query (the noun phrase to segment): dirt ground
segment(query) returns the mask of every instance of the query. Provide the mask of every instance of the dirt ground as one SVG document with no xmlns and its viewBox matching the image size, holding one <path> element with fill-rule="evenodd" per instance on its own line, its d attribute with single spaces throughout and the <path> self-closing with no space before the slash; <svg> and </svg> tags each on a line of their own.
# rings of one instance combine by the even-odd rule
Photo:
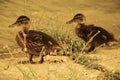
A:
<svg viewBox="0 0 120 80">
<path fill-rule="evenodd" d="M 96 80 L 97 76 L 101 73 L 99 71 L 88 69 L 86 68 L 82 65 L 77 64 L 72 61 L 67 57 L 63 56 L 47 56 L 47 58 L 46 58 L 44 63 L 42 64 L 37 64 L 39 63 L 33 64 L 18 64 L 17 62 L 21 61 L 22 60 L 27 60 L 27 57 L 12 58 L 8 58 L 0 59 L 1 64 L 0 65 L 0 80 L 75 80 L 73 79 L 78 80 Z M 33 60 L 37 62 L 38 59 Z"/>
</svg>

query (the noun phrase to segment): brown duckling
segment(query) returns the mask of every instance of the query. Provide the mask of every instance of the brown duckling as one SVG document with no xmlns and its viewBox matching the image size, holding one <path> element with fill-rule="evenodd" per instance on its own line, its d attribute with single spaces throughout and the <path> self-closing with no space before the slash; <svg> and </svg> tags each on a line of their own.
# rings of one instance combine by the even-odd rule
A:
<svg viewBox="0 0 120 80">
<path fill-rule="evenodd" d="M 85 24 L 86 18 L 82 13 L 79 13 L 75 15 L 72 20 L 68 21 L 67 24 L 76 23 L 77 23 L 77 25 L 75 29 L 75 31 L 78 37 L 79 37 L 85 41 L 87 43 L 89 40 L 90 42 L 90 48 L 86 51 L 89 52 L 90 52 L 94 50 L 94 49 L 102 44 L 109 45 L 109 42 L 114 41 L 118 41 L 114 38 L 113 34 L 110 33 L 106 30 L 98 26 L 92 25 L 94 24 L 88 25 Z"/>
<path fill-rule="evenodd" d="M 30 26 L 30 18 L 29 18 L 26 16 L 22 16 L 18 17 L 18 18 L 15 23 L 9 26 L 10 27 L 16 27 L 14 26 L 19 27 L 21 27 L 22 31 L 21 29 L 16 36 L 16 41 L 19 46 L 23 49 L 27 50 L 27 51 L 29 54 L 29 61 L 30 63 L 34 63 L 32 59 L 33 57 L 33 55 L 40 55 L 41 57 L 40 61 L 38 62 L 43 63 L 44 61 L 44 56 L 51 53 L 51 52 L 55 52 L 61 49 L 60 48 L 60 47 L 57 41 L 47 34 L 39 31 L 33 30 L 29 30 Z"/>
</svg>

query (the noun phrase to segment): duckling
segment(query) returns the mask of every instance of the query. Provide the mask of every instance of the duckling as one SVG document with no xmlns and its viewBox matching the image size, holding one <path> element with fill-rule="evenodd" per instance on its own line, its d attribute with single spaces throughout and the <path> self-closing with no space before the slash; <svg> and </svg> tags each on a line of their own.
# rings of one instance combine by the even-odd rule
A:
<svg viewBox="0 0 120 80">
<path fill-rule="evenodd" d="M 78 37 L 79 37 L 85 41 L 86 43 L 92 39 L 92 41 L 90 43 L 90 48 L 85 52 L 91 52 L 92 51 L 97 47 L 103 44 L 108 45 L 109 47 L 109 42 L 112 41 L 118 41 L 114 38 L 113 34 L 110 33 L 106 30 L 98 26 L 96 26 L 93 24 L 87 25 L 85 24 L 86 20 L 86 17 L 81 13 L 79 13 L 75 15 L 72 20 L 71 20 L 65 23 L 69 24 L 73 23 L 77 23 L 77 25 L 75 29 L 75 31 Z M 95 35 L 97 36 L 94 36 Z"/>
<path fill-rule="evenodd" d="M 47 34 L 39 31 L 33 30 L 29 30 L 30 26 L 30 18 L 26 16 L 21 16 L 17 18 L 16 22 L 9 26 L 10 27 L 15 27 L 15 26 L 17 27 L 21 27 L 21 29 L 16 36 L 16 41 L 19 46 L 23 49 L 27 50 L 27 51 L 29 54 L 29 61 L 31 64 L 35 63 L 32 59 L 34 55 L 40 55 L 41 57 L 40 61 L 39 62 L 39 63 L 43 63 L 44 61 L 44 56 L 51 53 L 52 52 L 57 52 L 55 51 L 60 50 L 60 47 L 57 41 Z"/>
</svg>

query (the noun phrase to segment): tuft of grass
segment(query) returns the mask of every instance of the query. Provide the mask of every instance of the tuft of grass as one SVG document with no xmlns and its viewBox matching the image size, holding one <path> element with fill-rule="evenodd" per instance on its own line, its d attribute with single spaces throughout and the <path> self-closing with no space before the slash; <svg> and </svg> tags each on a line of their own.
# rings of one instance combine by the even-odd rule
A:
<svg viewBox="0 0 120 80">
<path fill-rule="evenodd" d="M 120 80 L 120 71 L 115 71 L 117 72 L 113 72 L 115 73 L 113 74 L 116 80 Z"/>
<path fill-rule="evenodd" d="M 74 59 L 76 63 L 81 64 L 88 68 L 97 70 L 103 72 L 107 72 L 108 70 L 103 66 L 102 66 L 95 61 L 99 60 L 95 58 L 92 58 L 84 54 L 78 53 L 74 53 L 76 54 L 72 55 L 71 59 L 72 58 L 73 61 Z"/>
<path fill-rule="evenodd" d="M 77 52 L 81 52 L 81 47 L 82 49 L 83 44 L 79 39 L 79 41 L 73 37 L 75 36 L 73 35 L 69 32 L 65 31 L 66 32 L 61 32 L 64 30 L 59 30 L 55 29 L 57 30 L 51 31 L 52 32 L 52 36 L 57 40 L 63 49 L 65 54 L 69 54 Z"/>
<path fill-rule="evenodd" d="M 101 73 L 98 77 L 97 80 L 120 80 L 120 71 L 113 71 L 115 72 L 111 71 L 107 71 L 103 73 L 103 76 L 101 76 Z"/>
<path fill-rule="evenodd" d="M 95 62 L 91 63 L 87 65 L 88 68 L 97 70 L 103 72 L 107 72 L 108 70 L 103 66 Z"/>
<path fill-rule="evenodd" d="M 92 63 L 92 62 L 97 60 L 98 59 L 93 59 L 88 56 L 84 54 L 79 53 L 75 53 L 72 57 L 73 60 L 75 60 L 75 62 L 83 65 L 87 65 L 88 63 Z"/>
</svg>

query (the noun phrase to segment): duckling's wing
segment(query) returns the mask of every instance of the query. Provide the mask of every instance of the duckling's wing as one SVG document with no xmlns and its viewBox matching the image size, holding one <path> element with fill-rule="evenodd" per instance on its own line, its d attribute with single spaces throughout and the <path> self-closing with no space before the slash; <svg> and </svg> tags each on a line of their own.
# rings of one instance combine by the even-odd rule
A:
<svg viewBox="0 0 120 80">
<path fill-rule="evenodd" d="M 30 42 L 35 43 L 39 45 L 52 45 L 50 44 L 58 45 L 57 41 L 50 36 L 45 33 L 38 31 L 30 30 L 27 36 L 27 40 L 32 41 Z"/>
<path fill-rule="evenodd" d="M 100 31 L 100 33 L 108 39 L 111 40 L 115 40 L 115 39 L 112 33 L 109 33 L 108 31 L 101 27 L 95 26 L 94 28 L 95 30 Z"/>
<path fill-rule="evenodd" d="M 31 29 L 27 35 L 27 40 L 32 42 L 41 43 L 42 43 L 43 39 L 42 41 L 42 35 L 41 35 L 36 31 L 32 30 Z"/>
<path fill-rule="evenodd" d="M 27 35 L 26 39 L 27 41 L 26 40 L 27 44 L 28 49 L 29 49 L 36 52 L 40 52 L 43 46 L 44 47 L 48 47 L 49 48 L 51 46 L 55 46 L 53 45 L 58 46 L 58 44 L 56 40 L 55 40 L 50 36 L 42 32 L 38 31 L 30 30 L 28 34 Z"/>
</svg>

